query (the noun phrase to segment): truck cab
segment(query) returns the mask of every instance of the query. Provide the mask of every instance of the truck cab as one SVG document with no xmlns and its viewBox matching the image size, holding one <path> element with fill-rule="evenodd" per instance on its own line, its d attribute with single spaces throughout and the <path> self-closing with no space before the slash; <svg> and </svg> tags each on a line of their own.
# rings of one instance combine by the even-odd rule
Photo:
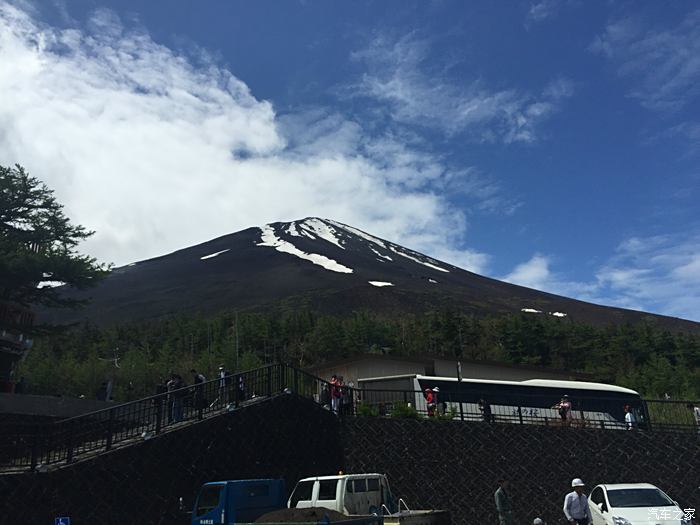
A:
<svg viewBox="0 0 700 525">
<path fill-rule="evenodd" d="M 331 509 L 346 515 L 355 515 L 382 514 L 382 506 L 386 507 L 390 513 L 396 512 L 396 504 L 390 490 L 386 475 L 375 473 L 368 474 L 344 474 L 304 478 L 297 483 L 288 503 L 289 508 L 300 508 L 321 507 Z"/>
<path fill-rule="evenodd" d="M 233 525 L 238 523 L 253 522 L 262 515 L 268 512 L 284 508 L 286 503 L 286 493 L 284 481 L 276 479 L 253 479 L 251 480 L 240 480 L 209 482 L 202 486 L 194 504 L 192 515 L 191 525 Z"/>
</svg>

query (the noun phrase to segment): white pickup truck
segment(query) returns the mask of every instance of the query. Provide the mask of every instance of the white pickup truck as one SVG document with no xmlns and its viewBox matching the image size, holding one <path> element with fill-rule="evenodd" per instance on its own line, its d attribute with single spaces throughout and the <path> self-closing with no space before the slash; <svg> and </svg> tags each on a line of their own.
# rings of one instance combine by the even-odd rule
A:
<svg viewBox="0 0 700 525">
<path fill-rule="evenodd" d="M 304 478 L 297 483 L 288 502 L 288 508 L 305 508 L 320 507 L 330 509 L 348 516 L 359 516 L 371 514 L 383 515 L 384 525 L 447 525 L 451 523 L 449 512 L 436 510 L 410 510 L 402 499 L 396 500 L 391 492 L 386 475 L 377 473 L 355 474 L 339 474 L 337 475 Z"/>
</svg>

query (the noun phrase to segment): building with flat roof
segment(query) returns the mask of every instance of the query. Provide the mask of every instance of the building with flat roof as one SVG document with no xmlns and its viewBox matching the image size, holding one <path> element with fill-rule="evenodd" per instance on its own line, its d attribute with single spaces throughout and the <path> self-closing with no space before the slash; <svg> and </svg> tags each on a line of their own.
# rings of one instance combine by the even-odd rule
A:
<svg viewBox="0 0 700 525">
<path fill-rule="evenodd" d="M 320 378 L 329 379 L 332 375 L 343 376 L 345 385 L 356 386 L 358 379 L 413 374 L 444 377 L 458 377 L 461 372 L 462 379 L 484 379 L 514 381 L 521 381 L 535 379 L 550 379 L 568 381 L 592 381 L 592 375 L 579 372 L 528 365 L 520 365 L 489 361 L 483 361 L 451 358 L 436 356 L 423 356 L 401 357 L 372 354 L 365 354 L 348 358 L 329 361 L 307 368 L 306 371 Z"/>
</svg>

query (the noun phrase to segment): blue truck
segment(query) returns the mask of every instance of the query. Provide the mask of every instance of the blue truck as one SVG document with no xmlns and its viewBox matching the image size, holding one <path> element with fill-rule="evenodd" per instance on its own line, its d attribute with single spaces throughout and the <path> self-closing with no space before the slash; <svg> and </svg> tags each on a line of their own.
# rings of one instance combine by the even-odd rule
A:
<svg viewBox="0 0 700 525">
<path fill-rule="evenodd" d="M 287 497 L 284 480 L 278 479 L 251 479 L 249 480 L 235 480 L 212 482 L 207 483 L 202 486 L 195 502 L 192 513 L 191 525 L 229 525 L 255 522 L 263 514 L 286 507 Z"/>
<path fill-rule="evenodd" d="M 251 525 L 264 514 L 289 508 L 289 513 L 276 513 L 273 519 L 279 523 L 294 523 L 298 525 L 315 525 L 329 523 L 329 513 L 345 519 L 337 521 L 335 525 L 450 525 L 450 512 L 435 510 L 409 510 L 404 501 L 399 499 L 397 508 L 385 475 L 376 473 L 351 475 L 339 473 L 338 475 L 300 479 L 288 501 L 284 479 L 257 479 L 221 481 L 205 483 L 200 490 L 192 509 L 191 525 Z M 291 511 L 303 511 L 302 516 L 296 515 Z M 400 509 L 402 503 L 405 510 Z"/>
</svg>

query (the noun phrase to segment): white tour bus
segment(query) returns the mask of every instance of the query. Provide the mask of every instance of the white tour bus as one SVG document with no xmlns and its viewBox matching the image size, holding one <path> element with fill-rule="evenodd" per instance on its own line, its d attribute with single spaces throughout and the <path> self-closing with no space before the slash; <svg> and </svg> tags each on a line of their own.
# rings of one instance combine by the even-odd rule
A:
<svg viewBox="0 0 700 525">
<path fill-rule="evenodd" d="M 539 424 L 553 423 L 562 420 L 558 410 L 553 408 L 565 394 L 572 403 L 573 424 L 580 425 L 625 429 L 625 405 L 629 406 L 634 416 L 636 426 L 643 428 L 648 420 L 648 411 L 644 402 L 636 391 L 614 385 L 589 382 L 536 379 L 521 381 L 510 381 L 471 379 L 462 379 L 409 374 L 403 375 L 358 379 L 359 396 L 362 402 L 388 410 L 399 401 L 410 404 L 423 414 L 427 413 L 428 409 L 424 393 L 427 388 L 437 392 L 438 412 L 455 413 L 454 418 L 462 420 L 482 420 L 487 419 L 480 406 L 486 405 L 490 411 L 490 421 Z"/>
</svg>

